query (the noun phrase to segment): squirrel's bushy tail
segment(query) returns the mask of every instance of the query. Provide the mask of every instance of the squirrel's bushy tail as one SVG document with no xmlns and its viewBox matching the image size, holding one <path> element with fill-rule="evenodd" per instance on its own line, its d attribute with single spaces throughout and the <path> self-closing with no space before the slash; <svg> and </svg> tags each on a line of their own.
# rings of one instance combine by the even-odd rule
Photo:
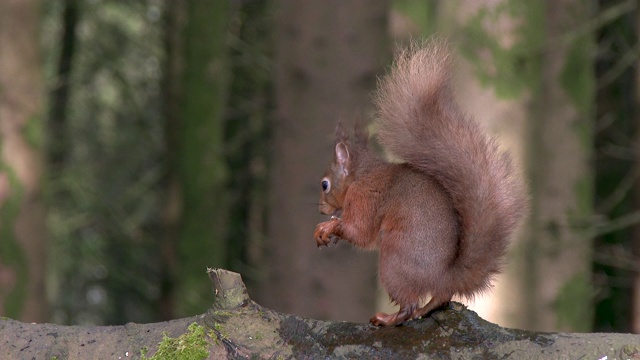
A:
<svg viewBox="0 0 640 360">
<path fill-rule="evenodd" d="M 508 154 L 501 152 L 494 140 L 488 137 L 478 124 L 460 110 L 455 102 L 449 83 L 453 64 L 448 45 L 442 40 L 434 39 L 422 44 L 415 44 L 398 55 L 389 74 L 380 80 L 376 101 L 378 109 L 378 139 L 385 149 L 437 180 L 450 195 L 459 219 L 460 231 L 458 252 L 447 273 L 453 277 L 448 289 L 451 293 L 469 297 L 488 288 L 492 275 L 499 272 L 510 238 L 527 213 L 527 194 Z"/>
</svg>

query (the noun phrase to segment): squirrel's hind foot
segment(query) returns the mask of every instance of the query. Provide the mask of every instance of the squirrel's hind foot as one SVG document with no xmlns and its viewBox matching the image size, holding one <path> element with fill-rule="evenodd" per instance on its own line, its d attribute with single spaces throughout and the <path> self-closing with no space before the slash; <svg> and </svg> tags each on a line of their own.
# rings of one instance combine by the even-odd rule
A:
<svg viewBox="0 0 640 360">
<path fill-rule="evenodd" d="M 403 322 L 412 318 L 412 314 L 416 311 L 417 304 L 412 304 L 407 306 L 401 306 L 398 312 L 392 314 L 388 314 L 380 312 L 375 314 L 370 320 L 370 324 L 377 326 L 393 326 L 401 324 Z"/>
<path fill-rule="evenodd" d="M 428 303 L 424 306 L 420 308 L 415 309 L 411 317 L 413 319 L 421 318 L 427 315 L 436 309 L 450 302 L 452 297 L 450 296 L 433 296 Z"/>
<path fill-rule="evenodd" d="M 425 306 L 418 308 L 417 304 L 401 306 L 398 312 L 391 314 L 381 313 L 376 313 L 370 320 L 370 324 L 377 326 L 392 326 L 399 325 L 403 322 L 409 320 L 421 318 L 427 315 L 436 309 L 446 304 L 451 301 L 451 297 L 441 296 L 433 296 Z"/>
</svg>

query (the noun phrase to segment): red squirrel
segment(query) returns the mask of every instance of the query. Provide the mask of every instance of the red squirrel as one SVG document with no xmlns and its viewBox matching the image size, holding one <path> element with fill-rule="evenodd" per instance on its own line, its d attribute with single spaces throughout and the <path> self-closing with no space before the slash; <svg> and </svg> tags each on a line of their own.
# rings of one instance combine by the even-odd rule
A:
<svg viewBox="0 0 640 360">
<path fill-rule="evenodd" d="M 341 124 L 337 125 L 334 157 L 321 181 L 320 212 L 333 217 L 317 225 L 314 235 L 318 247 L 342 239 L 360 248 L 379 250 L 379 281 L 400 310 L 394 314 L 377 313 L 369 321 L 378 326 L 396 325 L 408 320 L 422 317 L 450 301 L 454 295 L 470 298 L 488 289 L 493 276 L 500 272 L 510 238 L 525 217 L 528 207 L 528 197 L 521 177 L 514 168 L 511 160 L 470 116 L 461 111 L 455 102 L 450 83 L 453 64 L 452 55 L 446 42 L 436 39 L 421 45 L 414 45 L 398 54 L 389 73 L 380 80 L 375 98 L 377 139 L 384 149 L 403 161 L 389 164 L 368 148 L 368 135 L 357 128 L 352 140 L 344 131 Z M 419 306 L 429 295 L 431 299 L 423 306 Z"/>
</svg>

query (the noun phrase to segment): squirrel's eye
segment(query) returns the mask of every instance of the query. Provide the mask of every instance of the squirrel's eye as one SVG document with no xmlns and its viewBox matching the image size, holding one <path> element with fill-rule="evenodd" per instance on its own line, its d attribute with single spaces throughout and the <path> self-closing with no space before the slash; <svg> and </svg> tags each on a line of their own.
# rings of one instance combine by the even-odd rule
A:
<svg viewBox="0 0 640 360">
<path fill-rule="evenodd" d="M 331 188 L 331 184 L 328 178 L 323 178 L 321 182 L 321 187 L 322 185 L 323 192 L 327 193 L 329 192 Z"/>
</svg>

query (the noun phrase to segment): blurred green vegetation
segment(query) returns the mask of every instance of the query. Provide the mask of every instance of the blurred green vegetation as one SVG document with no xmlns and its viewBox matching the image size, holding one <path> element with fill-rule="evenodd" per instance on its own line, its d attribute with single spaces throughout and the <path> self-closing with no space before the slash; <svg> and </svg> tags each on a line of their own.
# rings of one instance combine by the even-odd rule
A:
<svg viewBox="0 0 640 360">
<path fill-rule="evenodd" d="M 51 90 L 63 85 L 69 85 L 68 107 L 58 137 L 48 140 L 62 150 L 62 160 L 50 174 L 46 184 L 46 192 L 50 201 L 49 226 L 51 233 L 50 277 L 54 322 L 80 324 L 120 324 L 129 321 L 150 321 L 156 318 L 154 306 L 159 296 L 159 270 L 157 238 L 160 231 L 162 160 L 164 150 L 160 82 L 164 52 L 162 46 L 162 3 L 158 1 L 82 1 L 69 3 L 77 8 L 78 15 L 74 41 L 73 60 L 67 83 L 62 85 L 57 69 L 60 61 L 65 1 L 44 2 L 43 42 L 48 83 Z"/>
<path fill-rule="evenodd" d="M 167 54 L 166 2 L 159 0 L 135 1 L 103 0 L 87 1 L 60 0 L 43 2 L 42 42 L 44 50 L 46 78 L 50 94 L 49 149 L 56 150 L 56 156 L 50 159 L 45 189 L 50 206 L 48 223 L 51 233 L 49 289 L 53 306 L 53 322 L 64 324 L 120 324 L 128 322 L 150 322 L 162 319 L 161 299 L 167 287 L 177 289 L 168 282 L 166 271 L 171 261 L 190 262 L 176 253 L 167 255 L 163 244 L 169 231 L 164 222 L 172 200 L 168 198 L 171 171 L 166 160 L 176 155 L 166 142 L 166 131 L 181 131 L 180 126 L 186 126 L 187 118 L 176 119 L 178 128 L 167 127 L 165 67 Z M 219 163 L 228 165 L 233 174 L 222 179 L 229 195 L 227 232 L 223 240 L 229 245 L 225 255 L 207 254 L 225 260 L 214 265 L 252 273 L 246 261 L 248 244 L 261 238 L 264 229 L 267 123 L 271 102 L 269 93 L 271 61 L 269 55 L 268 2 L 232 3 L 224 42 L 231 66 L 228 73 L 231 96 L 223 100 L 225 129 L 220 136 L 225 150 Z M 76 21 L 74 34 L 64 34 L 69 21 Z M 62 73 L 61 61 L 71 62 L 69 74 Z M 210 286 L 205 284 L 206 293 L 191 297 L 209 299 Z M 61 98 L 56 92 L 67 86 L 68 98 Z M 205 122 L 190 135 L 207 132 Z M 73 42 L 72 50 L 65 54 L 64 43 Z M 75 8 L 75 19 L 67 15 L 68 7 Z M 203 270 L 195 275 L 207 281 Z M 208 89 L 203 89 L 205 105 Z M 197 308 L 204 311 L 206 303 Z M 63 114 L 53 114 L 63 108 Z"/>
</svg>

